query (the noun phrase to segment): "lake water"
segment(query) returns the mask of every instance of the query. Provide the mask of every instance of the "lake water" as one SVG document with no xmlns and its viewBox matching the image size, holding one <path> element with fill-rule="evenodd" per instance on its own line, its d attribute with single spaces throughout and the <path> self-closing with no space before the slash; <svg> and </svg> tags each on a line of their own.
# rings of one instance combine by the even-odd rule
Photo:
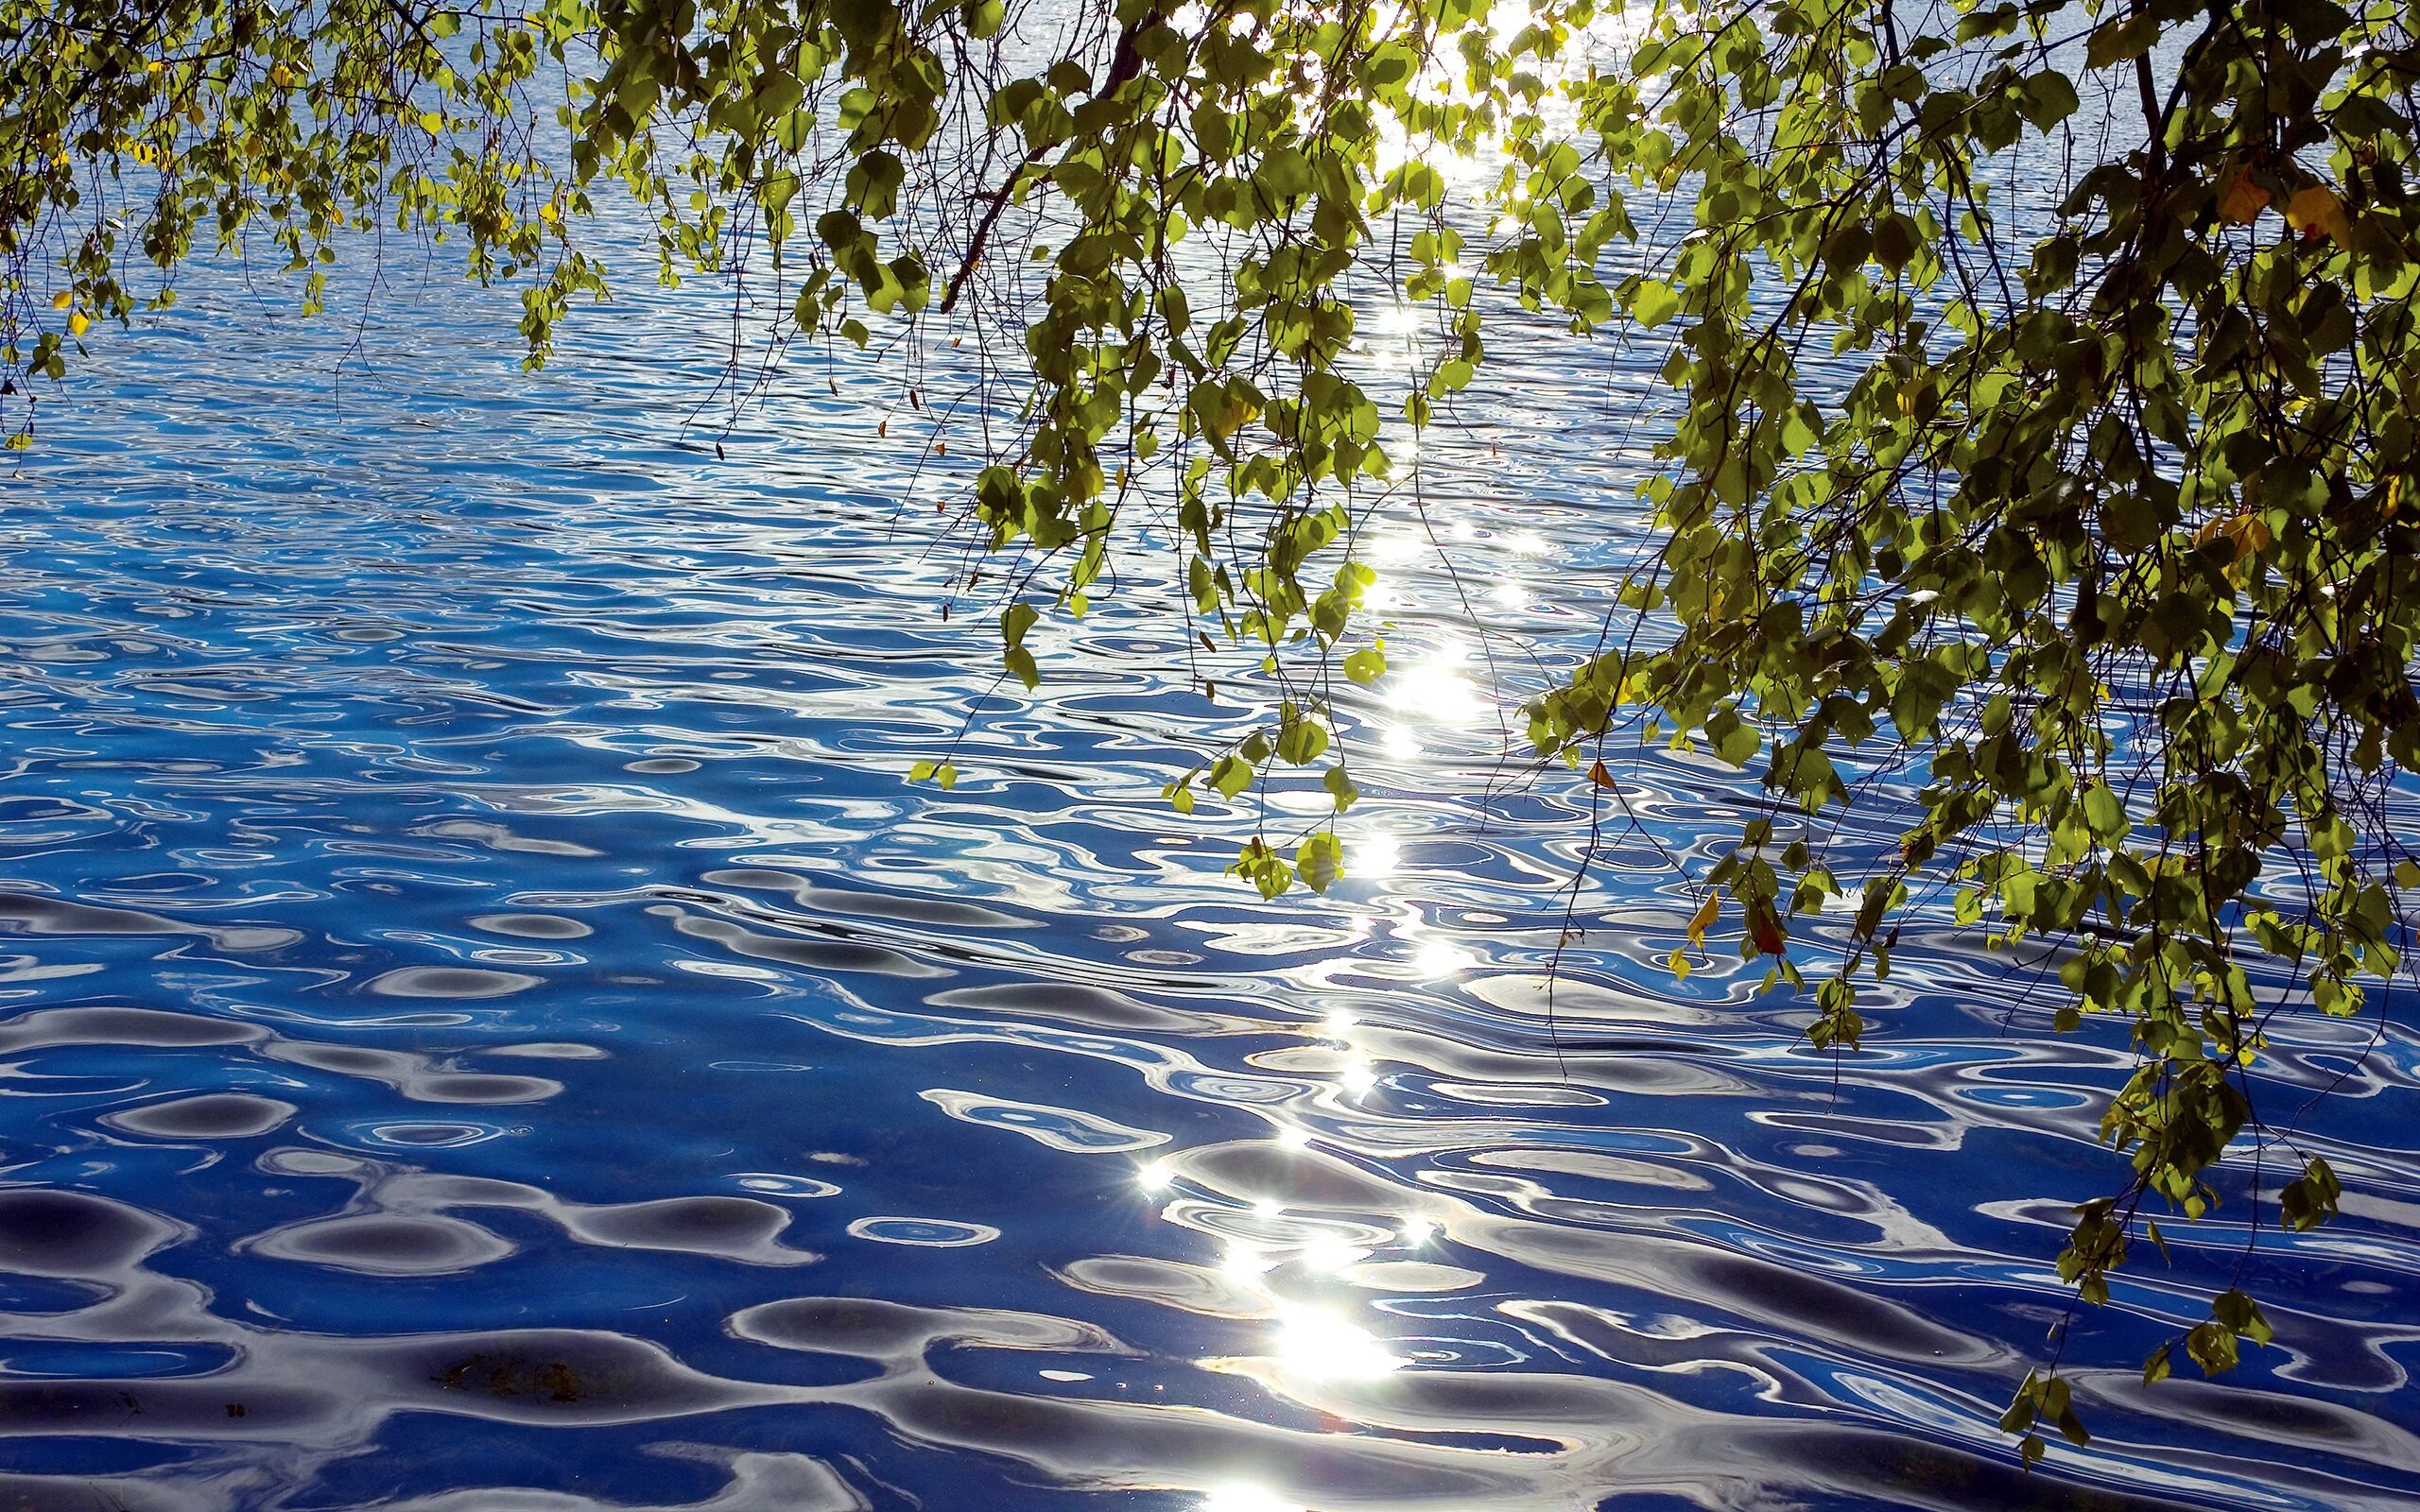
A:
<svg viewBox="0 0 2420 1512">
<path fill-rule="evenodd" d="M 1051 627 L 1039 696 L 995 683 L 992 598 L 933 511 L 975 441 L 961 410 L 951 459 L 923 453 L 963 381 L 963 354 L 933 353 L 924 410 L 890 409 L 872 368 L 796 352 L 753 404 L 717 402 L 729 291 L 642 291 L 577 321 L 554 368 L 520 376 L 508 301 L 396 267 L 371 309 L 295 320 L 287 292 L 218 270 L 84 371 L 6 482 L 0 636 L 0 1507 L 157 1509 L 1184 1509 L 2384 1508 L 2419 1503 L 2420 1042 L 2369 1022 L 2291 1026 L 2259 1092 L 2299 1140 L 2344 1177 L 2345 1221 L 2299 1239 L 2263 1230 L 2241 1274 L 2278 1329 L 2227 1382 L 2138 1386 L 2139 1361 L 2236 1274 L 2253 1218 L 2246 1157 L 2216 1221 L 2175 1229 L 2066 1345 L 2099 1440 L 2024 1475 L 1994 1420 L 2068 1301 L 2050 1268 L 2072 1203 L 2116 1187 L 2096 1108 L 2129 1065 L 2115 1025 L 2046 1043 L 2056 978 L 1949 929 L 1911 928 L 1864 1053 L 1835 1063 L 1803 1045 L 1804 1005 L 1760 994 L 1723 937 L 1685 983 L 1664 971 L 1694 902 L 1655 844 L 1609 836 L 1548 1017 L 1547 983 L 1590 789 L 1509 763 L 1498 697 L 1595 639 L 1606 572 L 1631 547 L 1652 355 L 1529 341 L 1426 459 L 1432 547 L 1407 494 L 1384 506 L 1371 550 L 1397 586 L 1396 679 L 1357 714 L 1366 803 L 1347 817 L 1361 876 L 1268 904 L 1221 873 L 1245 816 L 1168 812 L 1157 785 L 1249 712 L 1198 691 L 1146 541 L 1128 561 L 1137 610 Z M 1720 765 L 1657 752 L 1617 773 L 1653 839 L 1700 865 L 1754 793 Z M 956 790 L 903 782 L 909 763 L 956 750 Z"/>
</svg>

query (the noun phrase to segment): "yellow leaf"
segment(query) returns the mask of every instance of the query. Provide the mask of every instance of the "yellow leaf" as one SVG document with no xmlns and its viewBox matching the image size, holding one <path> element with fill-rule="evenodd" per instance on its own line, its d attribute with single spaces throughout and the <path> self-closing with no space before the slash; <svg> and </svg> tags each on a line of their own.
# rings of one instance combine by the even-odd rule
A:
<svg viewBox="0 0 2420 1512">
<path fill-rule="evenodd" d="M 288 86 L 293 82 L 293 74 L 285 64 L 281 63 L 272 67 L 269 73 L 270 81 L 281 89 Z"/>
<path fill-rule="evenodd" d="M 70 315 L 67 323 L 68 329 L 72 335 L 80 336 L 89 329 L 91 322 L 90 318 L 79 311 Z"/>
<path fill-rule="evenodd" d="M 60 291 L 53 297 L 51 303 L 53 309 L 66 309 L 72 304 L 73 301 L 72 291 Z"/>
<path fill-rule="evenodd" d="M 2220 210 L 2222 218 L 2237 224 L 2251 225 L 2271 206 L 2271 196 L 2268 190 L 2259 185 L 2248 170 L 2237 170 L 2222 195 Z"/>
<path fill-rule="evenodd" d="M 1687 933 L 1692 945 L 1703 948 L 1705 932 L 1718 919 L 1721 894 L 1711 891 L 1689 922 Z"/>
<path fill-rule="evenodd" d="M 1587 777 L 1591 782 L 1604 789 L 1617 791 L 1617 783 L 1600 759 L 1594 762 L 1587 771 Z"/>
<path fill-rule="evenodd" d="M 2340 247 L 2349 247 L 2350 235 L 2349 223 L 2342 202 L 2334 191 L 2325 186 L 2313 186 L 2297 192 L 2290 200 L 2287 214 L 2290 225 L 2307 240 L 2313 240 L 2324 234 Z"/>
</svg>

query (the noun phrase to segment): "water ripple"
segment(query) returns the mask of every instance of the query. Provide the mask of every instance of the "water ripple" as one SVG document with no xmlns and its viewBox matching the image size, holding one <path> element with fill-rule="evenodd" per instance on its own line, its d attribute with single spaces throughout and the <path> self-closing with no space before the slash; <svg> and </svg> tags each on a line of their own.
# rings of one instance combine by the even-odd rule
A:
<svg viewBox="0 0 2420 1512">
<path fill-rule="evenodd" d="M 715 433 L 682 430 L 724 339 L 691 293 L 633 293 L 535 380 L 516 374 L 504 306 L 447 287 L 397 296 L 360 335 L 263 314 L 226 269 L 97 360 L 0 493 L 11 567 L 0 601 L 0 1504 L 412 1512 L 839 1512 L 923 1506 L 1250 1508 L 2393 1508 L 2420 1498 L 2411 1280 L 2420 1263 L 2419 1040 L 2357 1023 L 2287 1027 L 2260 1084 L 2282 1106 L 2333 1084 L 2296 1132 L 2345 1177 L 2344 1222 L 2303 1237 L 2251 1229 L 2248 1159 L 2221 1172 L 2229 1202 L 2081 1325 L 2066 1355 L 2099 1437 L 2025 1475 L 1995 1419 L 2067 1301 L 2048 1265 L 2071 1205 L 2115 1180 L 2092 1109 L 2132 1063 L 2110 1026 L 2043 1041 L 2045 959 L 1994 954 L 1940 919 L 1908 929 L 1864 1055 L 1831 1060 L 1720 947 L 1684 983 L 1664 969 L 1695 907 L 1654 846 L 1617 839 L 1563 915 L 1585 783 L 1508 769 L 1482 664 L 1505 629 L 1555 656 L 1596 633 L 1581 597 L 1637 539 L 1626 483 L 1644 463 L 1610 415 L 1644 382 L 1629 358 L 1506 335 L 1518 404 L 1477 401 L 1467 435 L 1439 435 L 1432 494 L 1482 625 L 1400 509 L 1377 524 L 1408 698 L 1359 695 L 1366 803 L 1346 818 L 1359 870 L 1330 897 L 1260 904 L 1220 875 L 1243 815 L 1167 812 L 1157 784 L 1249 714 L 1184 682 L 1166 627 L 1113 607 L 1036 629 L 1052 676 L 1032 699 L 994 683 L 982 599 L 928 508 L 948 486 L 861 420 L 883 380 L 843 358 Z M 2227 1383 L 2143 1386 L 2125 1365 L 2183 1323 L 2256 1237 L 2247 1277 L 2279 1330 Z M 1654 837 L 1689 855 L 1759 797 L 1704 758 L 1647 751 L 1618 776 Z M 1138 603 L 1167 588 L 1168 554 L 1140 541 L 1120 565 Z M 946 750 L 964 774 L 950 793 L 902 779 Z M 1849 841 L 1889 835 L 1887 794 Z"/>
</svg>

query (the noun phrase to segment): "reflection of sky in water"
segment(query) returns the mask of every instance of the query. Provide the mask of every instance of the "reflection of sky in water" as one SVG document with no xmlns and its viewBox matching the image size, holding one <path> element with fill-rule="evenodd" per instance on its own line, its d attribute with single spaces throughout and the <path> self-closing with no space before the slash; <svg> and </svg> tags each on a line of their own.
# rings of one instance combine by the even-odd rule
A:
<svg viewBox="0 0 2420 1512">
<path fill-rule="evenodd" d="M 2420 1044 L 2359 1024 L 2286 1024 L 2261 1095 L 2291 1103 L 2343 1076 L 2296 1135 L 2346 1177 L 2346 1223 L 2312 1236 L 2262 1234 L 2246 1276 L 2280 1329 L 2226 1386 L 2138 1387 L 2135 1363 L 2232 1274 L 2250 1230 L 2244 1160 L 2215 1223 L 2178 1229 L 2066 1347 L 2100 1437 L 2027 1478 L 1992 1423 L 2066 1297 L 2048 1269 L 2073 1204 L 2115 1179 L 2091 1110 L 2131 1062 L 2112 1026 L 2046 1043 L 2036 992 L 2056 960 L 1984 950 L 1928 915 L 1908 929 L 1865 1055 L 1837 1064 L 1802 1047 L 1799 1005 L 1760 997 L 1720 930 L 1686 983 L 1663 970 L 1695 906 L 1653 845 L 1616 833 L 1564 914 L 1587 783 L 1506 762 L 1502 724 L 1538 674 L 1519 646 L 1582 655 L 1599 629 L 1587 595 L 1635 538 L 1638 439 L 1612 422 L 1653 380 L 1639 359 L 1505 333 L 1499 378 L 1427 438 L 1425 515 L 1391 499 L 1364 545 L 1385 575 L 1392 675 L 1351 705 L 1360 805 L 1335 896 L 1260 904 L 1220 874 L 1245 814 L 1172 815 L 1154 797 L 1167 768 L 1246 716 L 1181 687 L 1167 627 L 1106 604 L 1058 636 L 1042 698 L 998 691 L 956 556 L 928 546 L 913 458 L 861 422 L 857 369 L 783 386 L 723 430 L 679 429 L 718 358 L 688 296 L 636 290 L 525 387 L 498 308 L 450 288 L 395 296 L 336 386 L 347 329 L 264 318 L 232 280 L 199 279 L 182 313 L 105 356 L 3 493 L 17 559 L 0 595 L 10 781 L 0 799 L 0 1491 L 158 1509 L 1063 1508 L 1103 1495 L 1156 1510 L 1569 1508 L 1635 1489 L 1649 1507 L 2394 1507 L 2420 1495 L 2411 1391 L 2420 1169 L 2407 1140 Z M 1617 758 L 1624 799 L 1664 848 L 1694 857 L 1757 796 L 1719 763 L 1658 750 Z M 950 794 L 899 778 L 945 748 L 965 774 Z M 1893 834 L 1888 793 L 1847 839 Z M 1141 599 L 1165 562 L 1125 561 Z"/>
</svg>

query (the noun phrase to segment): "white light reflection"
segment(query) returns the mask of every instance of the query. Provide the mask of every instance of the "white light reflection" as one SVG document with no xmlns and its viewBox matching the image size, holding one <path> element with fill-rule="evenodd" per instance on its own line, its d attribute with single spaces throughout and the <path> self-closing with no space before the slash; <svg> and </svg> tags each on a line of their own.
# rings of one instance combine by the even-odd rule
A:
<svg viewBox="0 0 2420 1512">
<path fill-rule="evenodd" d="M 1370 1251 L 1332 1238 L 1322 1238 L 1310 1243 L 1300 1252 L 1298 1259 L 1305 1268 L 1321 1274 L 1335 1274 L 1369 1257 Z"/>
<path fill-rule="evenodd" d="M 1401 865 L 1400 844 L 1394 837 L 1385 834 L 1371 834 L 1352 843 L 1348 864 L 1354 876 L 1374 881 L 1392 876 Z"/>
<path fill-rule="evenodd" d="M 1165 1159 L 1150 1160 L 1140 1164 L 1137 1171 L 1137 1181 L 1147 1193 L 1157 1193 L 1167 1190 L 1171 1183 L 1172 1177 L 1169 1164 Z"/>
<path fill-rule="evenodd" d="M 1464 725 L 1474 722 L 1485 707 L 1478 688 L 1461 668 L 1469 656 L 1468 646 L 1448 644 L 1426 660 L 1412 663 L 1391 675 L 1384 686 L 1393 712 L 1400 716 L 1416 717 L 1445 725 Z"/>
<path fill-rule="evenodd" d="M 1230 1486 L 1212 1489 L 1206 1492 L 1200 1505 L 1200 1512 L 1307 1512 L 1301 1503 L 1288 1502 L 1261 1487 L 1247 1486 Z"/>
<path fill-rule="evenodd" d="M 1278 1143 L 1285 1148 L 1297 1150 L 1305 1148 L 1310 1144 L 1312 1137 L 1309 1131 L 1298 1125 L 1288 1125 L 1280 1126 L 1275 1136 Z"/>
<path fill-rule="evenodd" d="M 1313 1307 L 1280 1304 L 1275 1359 L 1286 1371 L 1303 1380 L 1370 1379 L 1391 1373 L 1409 1363 L 1407 1358 L 1391 1353 L 1380 1339 L 1331 1311 Z"/>
<path fill-rule="evenodd" d="M 1374 1088 L 1378 1080 L 1376 1071 L 1367 1060 L 1357 1057 L 1340 1069 L 1338 1079 L 1340 1087 L 1347 1095 L 1357 1099 L 1365 1095 Z"/>
<path fill-rule="evenodd" d="M 1435 1236 L 1437 1227 L 1432 1220 L 1420 1216 L 1415 1216 L 1406 1220 L 1401 1230 L 1401 1241 L 1405 1246 L 1414 1248 L 1424 1247 Z"/>
<path fill-rule="evenodd" d="M 1478 964 L 1476 956 L 1443 940 L 1429 939 L 1419 943 L 1413 958 L 1413 966 L 1423 978 L 1439 979 L 1456 976 Z"/>
</svg>

